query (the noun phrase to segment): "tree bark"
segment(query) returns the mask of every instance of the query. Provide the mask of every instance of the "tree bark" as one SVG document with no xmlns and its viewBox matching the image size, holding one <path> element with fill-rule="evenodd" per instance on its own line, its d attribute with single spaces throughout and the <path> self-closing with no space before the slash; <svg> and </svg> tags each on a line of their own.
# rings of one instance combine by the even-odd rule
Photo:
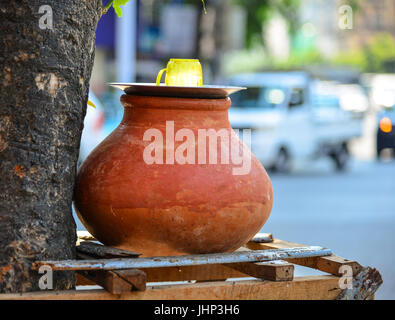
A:
<svg viewBox="0 0 395 320">
<path fill-rule="evenodd" d="M 19 292 L 39 290 L 39 278 L 43 275 L 29 269 L 34 260 L 66 259 L 75 257 L 76 230 L 71 208 L 73 188 L 81 134 L 86 108 L 91 70 L 93 65 L 95 33 L 101 10 L 101 0 L 0 0 L 0 292 Z M 74 287 L 74 273 L 53 272 L 53 289 L 70 289 Z M 53 21 L 51 30 L 49 20 L 42 17 L 49 12 L 39 8 L 47 4 L 52 8 Z"/>
</svg>

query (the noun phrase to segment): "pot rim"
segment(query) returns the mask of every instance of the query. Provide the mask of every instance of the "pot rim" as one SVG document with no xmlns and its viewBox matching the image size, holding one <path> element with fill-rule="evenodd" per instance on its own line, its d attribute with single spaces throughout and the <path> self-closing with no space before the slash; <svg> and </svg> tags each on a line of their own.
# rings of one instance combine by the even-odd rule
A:
<svg viewBox="0 0 395 320">
<path fill-rule="evenodd" d="M 221 99 L 208 99 L 188 98 L 168 97 L 150 96 L 146 96 L 125 94 L 121 96 L 120 100 L 122 104 L 125 108 L 135 108 L 158 109 L 170 109 L 189 110 L 193 110 L 200 111 L 198 110 L 213 111 L 224 111 L 228 110 L 231 105 L 231 100 L 229 97 Z"/>
</svg>

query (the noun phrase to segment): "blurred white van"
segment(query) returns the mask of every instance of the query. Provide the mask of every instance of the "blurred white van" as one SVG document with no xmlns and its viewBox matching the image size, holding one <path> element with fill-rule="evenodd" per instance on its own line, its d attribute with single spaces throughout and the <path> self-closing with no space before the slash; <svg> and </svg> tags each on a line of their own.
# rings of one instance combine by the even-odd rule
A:
<svg viewBox="0 0 395 320">
<path fill-rule="evenodd" d="M 353 113 L 340 108 L 339 97 L 335 95 L 314 94 L 314 89 L 317 83 L 306 73 L 302 71 L 292 72 L 271 72 L 248 74 L 240 74 L 229 79 L 228 84 L 247 87 L 248 89 L 232 95 L 232 106 L 229 111 L 229 119 L 233 129 L 251 129 L 251 149 L 266 168 L 284 172 L 291 170 L 294 165 L 298 165 L 322 156 L 327 156 L 334 160 L 335 166 L 338 170 L 345 169 L 349 156 L 347 144 L 349 140 L 362 134 L 361 118 L 353 117 Z"/>
</svg>

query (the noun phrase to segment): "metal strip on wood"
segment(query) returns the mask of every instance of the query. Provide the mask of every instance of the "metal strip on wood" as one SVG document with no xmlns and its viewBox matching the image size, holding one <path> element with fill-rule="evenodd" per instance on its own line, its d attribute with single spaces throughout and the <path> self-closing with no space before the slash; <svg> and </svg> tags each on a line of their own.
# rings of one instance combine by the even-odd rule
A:
<svg viewBox="0 0 395 320">
<path fill-rule="evenodd" d="M 301 247 L 280 249 L 249 251 L 241 251 L 230 253 L 223 253 L 203 254 L 179 256 L 165 256 L 142 258 L 101 259 L 91 260 L 73 260 L 51 261 L 38 261 L 32 264 L 32 269 L 37 270 L 43 265 L 48 265 L 54 270 L 114 270 L 136 268 L 175 267 L 196 265 L 209 264 L 220 264 L 246 262 L 259 262 L 286 259 L 300 258 L 322 256 L 327 256 L 332 254 L 331 250 L 317 246 L 309 246 L 307 247 Z"/>
</svg>

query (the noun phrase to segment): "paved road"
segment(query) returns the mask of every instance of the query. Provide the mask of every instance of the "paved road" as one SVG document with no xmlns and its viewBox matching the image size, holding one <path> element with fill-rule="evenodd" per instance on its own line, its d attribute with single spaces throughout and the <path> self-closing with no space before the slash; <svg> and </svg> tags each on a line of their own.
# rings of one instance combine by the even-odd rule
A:
<svg viewBox="0 0 395 320">
<path fill-rule="evenodd" d="M 357 260 L 360 264 L 377 268 L 383 276 L 384 283 L 376 295 L 376 299 L 395 299 L 395 162 L 389 162 L 385 163 L 354 161 L 346 173 L 334 173 L 331 163 L 323 160 L 308 166 L 307 170 L 289 175 L 271 175 L 274 189 L 274 205 L 272 213 L 261 232 L 271 232 L 278 238 L 308 245 L 318 245 L 330 248 L 335 253 L 348 259 Z M 296 275 L 304 275 L 321 274 L 306 268 L 296 267 Z M 81 223 L 77 220 L 78 230 L 84 229 Z"/>
<path fill-rule="evenodd" d="M 384 283 L 378 291 L 376 299 L 395 299 L 395 162 L 382 163 L 354 161 L 346 173 L 334 173 L 331 164 L 323 162 L 315 164 L 305 171 L 285 176 L 271 174 L 274 191 L 274 206 L 271 215 L 261 232 L 271 232 L 277 238 L 310 245 L 318 245 L 330 248 L 335 254 L 358 261 L 361 265 L 376 267 L 382 275 Z M 306 275 L 313 274 L 309 268 L 297 268 L 297 275 Z"/>
</svg>

